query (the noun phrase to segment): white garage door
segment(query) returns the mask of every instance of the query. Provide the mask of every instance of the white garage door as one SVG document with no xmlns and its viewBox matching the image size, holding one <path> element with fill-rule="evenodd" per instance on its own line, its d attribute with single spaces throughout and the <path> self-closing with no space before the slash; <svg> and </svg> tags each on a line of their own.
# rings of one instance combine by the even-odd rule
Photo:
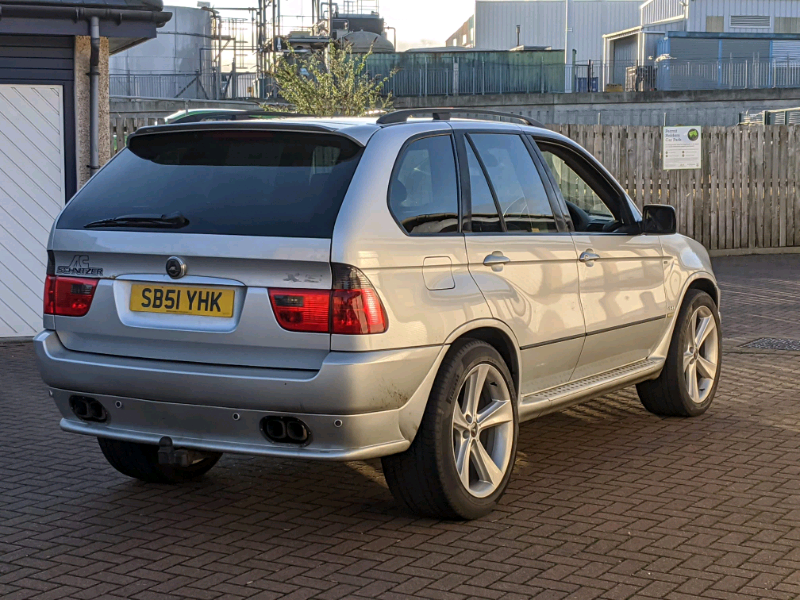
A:
<svg viewBox="0 0 800 600">
<path fill-rule="evenodd" d="M 63 88 L 56 85 L 0 84 L 0 251 L 3 255 L 0 265 L 0 338 L 33 336 L 41 328 L 42 296 L 47 259 L 46 246 L 50 227 L 63 206 L 65 198 Z"/>
</svg>

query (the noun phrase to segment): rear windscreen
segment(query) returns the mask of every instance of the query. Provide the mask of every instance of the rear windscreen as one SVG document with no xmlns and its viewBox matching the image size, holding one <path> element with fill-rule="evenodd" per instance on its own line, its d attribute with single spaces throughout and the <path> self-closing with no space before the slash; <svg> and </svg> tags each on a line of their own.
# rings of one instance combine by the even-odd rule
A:
<svg viewBox="0 0 800 600">
<path fill-rule="evenodd" d="M 337 215 L 361 155 L 361 147 L 346 138 L 328 134 L 264 131 L 205 130 L 188 132 L 167 132 L 130 138 L 128 147 L 96 175 L 68 204 L 58 222 L 57 229 L 80 229 L 95 221 L 129 216 L 182 214 L 189 224 L 176 229 L 150 229 L 146 230 L 201 234 L 322 238 L 331 238 Z M 126 226 L 122 230 L 142 230 L 146 228 Z"/>
</svg>

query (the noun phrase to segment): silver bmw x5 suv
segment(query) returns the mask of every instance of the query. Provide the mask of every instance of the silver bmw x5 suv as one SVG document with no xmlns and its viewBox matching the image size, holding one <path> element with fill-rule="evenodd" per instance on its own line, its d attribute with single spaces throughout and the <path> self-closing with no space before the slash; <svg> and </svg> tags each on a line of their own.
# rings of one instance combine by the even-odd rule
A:
<svg viewBox="0 0 800 600">
<path fill-rule="evenodd" d="M 225 452 L 329 460 L 382 459 L 386 481 L 397 499 L 415 512 L 446 518 L 476 518 L 492 510 L 507 486 L 515 459 L 519 423 L 635 383 L 645 409 L 664 416 L 694 416 L 709 409 L 721 371 L 719 292 L 706 251 L 699 244 L 676 233 L 676 216 L 671 206 L 647 205 L 641 213 L 608 171 L 577 144 L 522 117 L 453 118 L 455 111 L 396 111 L 375 119 L 308 119 L 188 124 L 145 128 L 68 203 L 51 230 L 43 332 L 34 339 L 41 372 L 62 415 L 61 429 L 97 437 L 105 457 L 119 472 L 145 481 L 174 482 L 205 474 Z"/>
</svg>

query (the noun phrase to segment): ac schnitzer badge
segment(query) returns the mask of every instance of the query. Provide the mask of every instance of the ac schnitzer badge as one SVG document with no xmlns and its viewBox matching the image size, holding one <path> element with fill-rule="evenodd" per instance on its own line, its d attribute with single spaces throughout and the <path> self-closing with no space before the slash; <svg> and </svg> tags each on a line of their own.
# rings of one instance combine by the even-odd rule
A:
<svg viewBox="0 0 800 600">
<path fill-rule="evenodd" d="M 183 260 L 177 257 L 170 257 L 166 263 L 166 272 L 172 279 L 179 279 L 185 275 L 187 270 L 187 265 Z"/>
<path fill-rule="evenodd" d="M 63 275 L 80 275 L 103 276 L 103 268 L 90 267 L 89 256 L 85 255 L 74 255 L 71 262 L 68 266 L 59 266 L 57 269 L 56 274 Z"/>
</svg>

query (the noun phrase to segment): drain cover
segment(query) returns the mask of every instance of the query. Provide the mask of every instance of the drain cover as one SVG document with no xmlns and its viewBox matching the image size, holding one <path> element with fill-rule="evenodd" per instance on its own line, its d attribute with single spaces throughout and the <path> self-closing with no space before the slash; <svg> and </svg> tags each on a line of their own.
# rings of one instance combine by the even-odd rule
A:
<svg viewBox="0 0 800 600">
<path fill-rule="evenodd" d="M 773 338 L 760 338 L 742 345 L 743 348 L 748 348 L 770 350 L 793 351 L 800 351 L 800 340 Z"/>
</svg>

